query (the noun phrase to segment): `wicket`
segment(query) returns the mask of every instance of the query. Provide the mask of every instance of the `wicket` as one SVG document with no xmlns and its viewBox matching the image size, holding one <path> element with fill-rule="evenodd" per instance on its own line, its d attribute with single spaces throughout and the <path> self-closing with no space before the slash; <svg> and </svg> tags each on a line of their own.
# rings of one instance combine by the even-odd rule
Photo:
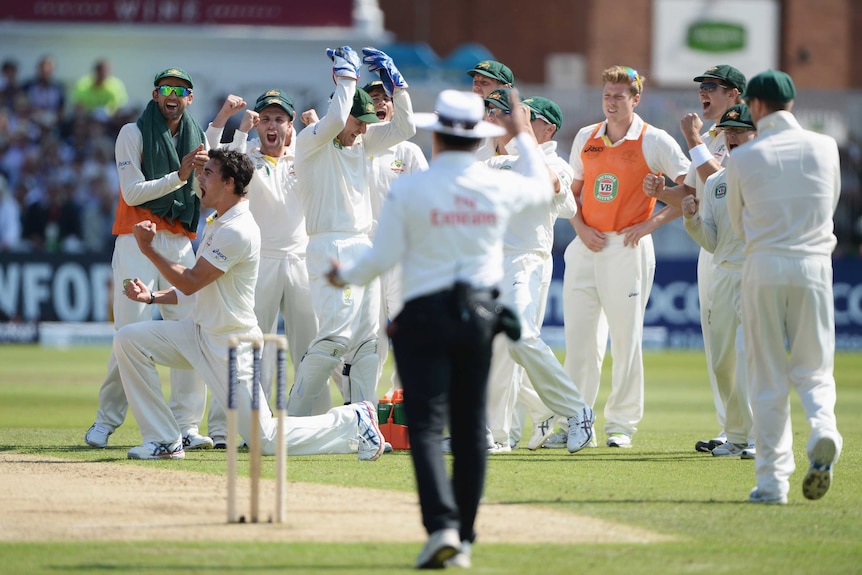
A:
<svg viewBox="0 0 862 575">
<path fill-rule="evenodd" d="M 285 423 L 287 398 L 286 371 L 287 337 L 274 334 L 264 334 L 263 338 L 242 338 L 235 336 L 231 337 L 228 349 L 228 367 L 227 446 L 227 514 L 229 523 L 245 522 L 243 516 L 237 516 L 236 503 L 236 494 L 238 434 L 236 388 L 238 384 L 237 357 L 237 348 L 241 342 L 251 342 L 253 353 L 253 377 L 251 397 L 251 429 L 248 441 L 249 451 L 250 505 L 249 522 L 258 523 L 260 505 L 259 490 L 261 466 L 260 411 L 261 371 L 261 356 L 264 342 L 274 342 L 277 350 L 276 401 L 277 428 L 276 433 L 276 471 L 275 516 L 270 518 L 270 522 L 283 523 L 285 519 L 285 492 L 287 452 L 285 434 Z"/>
</svg>

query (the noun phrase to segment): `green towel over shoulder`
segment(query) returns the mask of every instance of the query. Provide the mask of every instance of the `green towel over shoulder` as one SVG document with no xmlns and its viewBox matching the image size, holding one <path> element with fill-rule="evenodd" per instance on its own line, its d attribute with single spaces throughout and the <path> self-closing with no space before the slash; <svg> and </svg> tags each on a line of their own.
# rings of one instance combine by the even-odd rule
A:
<svg viewBox="0 0 862 575">
<path fill-rule="evenodd" d="M 142 172 L 147 180 L 155 180 L 179 169 L 181 158 L 204 142 L 204 133 L 192 116 L 184 113 L 181 119 L 177 135 L 177 145 L 174 147 L 170 131 L 156 101 L 152 99 L 136 123 L 142 134 L 143 146 L 141 165 Z M 185 230 L 196 233 L 200 214 L 200 200 L 193 190 L 193 176 L 183 186 L 160 198 L 143 203 L 139 206 L 149 210 L 154 214 L 172 222 L 179 220 Z"/>
</svg>

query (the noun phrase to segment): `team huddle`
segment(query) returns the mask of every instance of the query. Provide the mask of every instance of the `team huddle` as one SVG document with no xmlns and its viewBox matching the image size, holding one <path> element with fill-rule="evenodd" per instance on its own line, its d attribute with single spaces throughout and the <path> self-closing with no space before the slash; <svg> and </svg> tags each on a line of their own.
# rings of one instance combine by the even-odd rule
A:
<svg viewBox="0 0 862 575">
<path fill-rule="evenodd" d="M 603 121 L 578 130 L 567 162 L 556 151 L 564 114 L 558 104 L 541 96 L 520 98 L 511 69 L 497 61 L 480 61 L 472 70 L 473 92 L 442 91 L 434 114 L 414 114 L 406 80 L 388 55 L 371 47 L 358 53 L 347 46 L 327 51 L 335 89 L 322 118 L 312 109 L 298 114 L 287 92 L 275 86 L 250 102 L 231 94 L 205 131 L 185 112 L 195 95 L 192 77 L 175 67 L 156 74 L 151 101 L 136 123 L 124 125 L 115 144 L 121 191 L 115 219 L 114 284 L 124 291 L 114 299 L 115 337 L 95 421 L 85 443 L 103 449 L 131 407 L 144 442 L 127 453 L 133 459 L 182 459 L 186 450 L 226 447 L 227 342 L 238 337 L 238 432 L 245 439 L 258 424 L 264 454 L 275 454 L 275 418 L 251 419 L 252 375 L 251 341 L 276 331 L 281 313 L 295 374 L 289 396 L 286 439 L 290 455 L 356 453 L 360 460 L 377 460 L 387 447 L 377 421 L 377 388 L 392 338 L 396 367 L 391 386 L 402 388 L 427 540 L 416 567 L 469 566 L 475 516 L 484 483 L 486 456 L 518 448 L 529 415 L 527 449 L 564 448 L 573 453 L 599 445 L 594 409 L 608 341 L 613 358 L 612 381 L 600 431 L 607 448 L 631 448 L 644 411 L 643 322 L 657 263 L 650 233 L 679 216 L 700 249 L 698 279 L 704 346 L 720 432 L 695 444 L 698 452 L 755 460 L 756 484 L 750 502 L 786 504 L 794 466 L 788 395 L 791 387 L 798 392 L 811 427 L 807 448 L 810 464 L 802 486 L 804 497 L 817 500 L 828 491 L 842 444 L 835 417 L 832 215 L 838 203 L 840 176 L 836 141 L 802 129 L 790 111 L 796 95 L 791 77 L 769 69 L 749 80 L 733 66 L 716 65 L 695 78 L 703 115 L 688 114 L 680 121 L 688 156 L 670 134 L 647 123 L 635 112 L 644 92 L 644 78 L 633 68 L 613 65 L 601 74 Z M 558 217 L 568 218 L 577 234 L 566 250 L 563 292 L 566 355 L 562 366 L 540 335 L 552 273 L 553 226 Z M 431 166 L 411 139 L 418 127 L 434 132 Z M 171 401 L 164 402 L 156 364 L 171 368 Z M 266 348 L 261 391 L 268 399 L 273 373 Z M 234 114 L 243 115 L 231 142 L 222 143 L 223 129 Z M 346 403 L 333 408 L 329 380 L 335 381 Z M 518 332 L 505 328 L 500 309 L 517 318 Z M 455 457 L 454 479 L 447 480 L 444 451 Z M 374 80 L 359 87 L 361 66 L 366 65 Z M 200 433 L 210 391 L 207 436 Z M 214 212 L 198 231 L 201 209 Z M 150 321 L 155 303 L 165 321 Z M 190 241 L 202 236 L 196 256 Z"/>
</svg>

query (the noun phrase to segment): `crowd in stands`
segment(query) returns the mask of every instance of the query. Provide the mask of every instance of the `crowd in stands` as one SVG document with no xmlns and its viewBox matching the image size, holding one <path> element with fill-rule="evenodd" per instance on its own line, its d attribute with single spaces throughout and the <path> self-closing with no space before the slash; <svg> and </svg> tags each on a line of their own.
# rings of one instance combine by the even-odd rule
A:
<svg viewBox="0 0 862 575">
<path fill-rule="evenodd" d="M 122 81 L 110 74 L 110 64 L 106 59 L 95 62 L 93 73 L 82 77 L 69 91 L 54 78 L 54 59 L 46 55 L 39 62 L 32 78 L 21 82 L 17 62 L 8 59 L 3 62 L 0 80 L 0 252 L 51 252 L 55 253 L 110 252 L 113 244 L 111 229 L 119 188 L 114 158 L 114 142 L 120 126 L 137 118 L 139 111 L 123 109 L 128 99 Z"/>
<path fill-rule="evenodd" d="M 104 58 L 95 62 L 92 71 L 67 88 L 54 78 L 54 58 L 46 55 L 39 60 L 31 78 L 24 80 L 14 59 L 4 59 L 0 79 L 0 252 L 99 253 L 110 254 L 113 248 L 112 226 L 119 188 L 114 158 L 114 142 L 119 129 L 139 116 L 140 110 L 127 107 L 128 98 L 122 80 L 111 74 L 110 62 Z M 837 253 L 841 255 L 862 255 L 862 144 L 851 139 L 842 149 L 842 195 L 835 221 L 839 242 Z"/>
</svg>

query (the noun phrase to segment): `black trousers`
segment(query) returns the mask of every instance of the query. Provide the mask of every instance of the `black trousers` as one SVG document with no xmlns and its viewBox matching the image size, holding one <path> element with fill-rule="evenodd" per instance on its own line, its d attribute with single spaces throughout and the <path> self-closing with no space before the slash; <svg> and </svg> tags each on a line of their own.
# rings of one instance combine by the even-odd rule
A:
<svg viewBox="0 0 862 575">
<path fill-rule="evenodd" d="M 490 320 L 471 311 L 463 314 L 455 309 L 452 291 L 444 291 L 409 301 L 390 327 L 395 357 L 404 391 L 404 405 L 424 526 L 429 534 L 444 528 L 458 528 L 462 540 L 474 541 L 474 523 L 484 486 L 487 462 L 486 417 L 487 382 L 491 357 L 493 326 Z M 452 478 L 448 477 L 446 464 L 442 450 L 443 430 L 448 422 L 454 459 Z"/>
</svg>

